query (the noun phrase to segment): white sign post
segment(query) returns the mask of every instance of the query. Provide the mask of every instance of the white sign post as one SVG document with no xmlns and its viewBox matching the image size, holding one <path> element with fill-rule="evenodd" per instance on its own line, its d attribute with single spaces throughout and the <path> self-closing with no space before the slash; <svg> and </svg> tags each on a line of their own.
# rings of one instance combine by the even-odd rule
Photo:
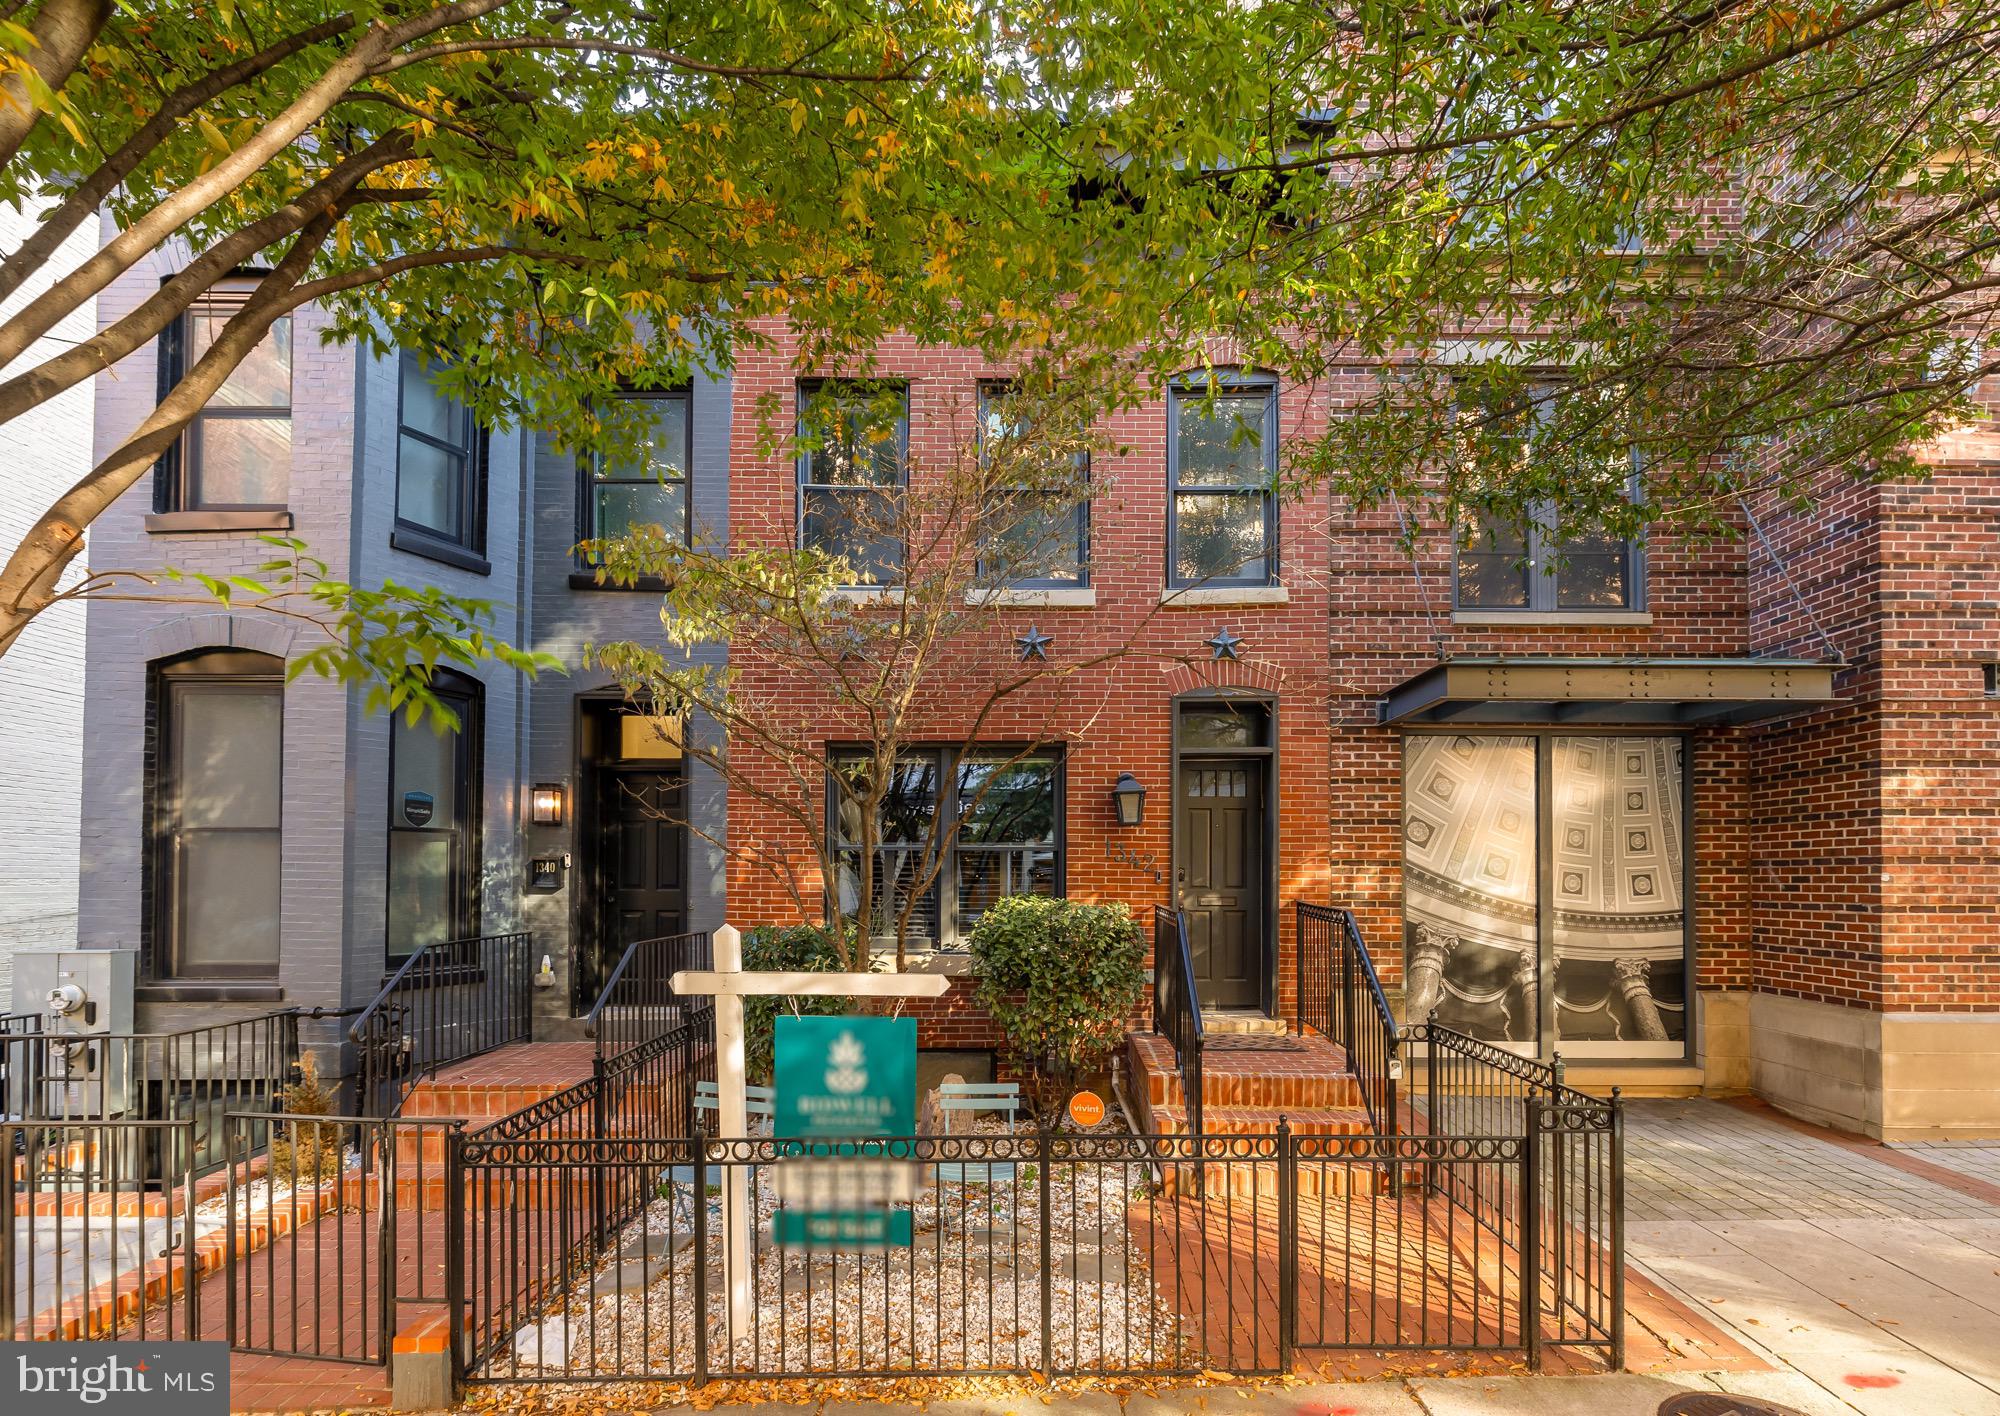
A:
<svg viewBox="0 0 2000 1416">
<path fill-rule="evenodd" d="M 748 1135 L 743 998 L 757 996 L 940 997 L 949 989 L 949 979 L 941 974 L 890 974 L 769 971 L 747 972 L 742 969 L 741 936 L 736 928 L 725 924 L 712 933 L 713 969 L 676 971 L 669 982 L 676 995 L 713 995 L 717 1060 L 718 1124 L 722 1138 Z M 731 1344 L 750 1329 L 751 1208 L 748 1189 L 748 1166 L 738 1164 L 727 1167 L 723 1195 L 724 1259 Z"/>
</svg>

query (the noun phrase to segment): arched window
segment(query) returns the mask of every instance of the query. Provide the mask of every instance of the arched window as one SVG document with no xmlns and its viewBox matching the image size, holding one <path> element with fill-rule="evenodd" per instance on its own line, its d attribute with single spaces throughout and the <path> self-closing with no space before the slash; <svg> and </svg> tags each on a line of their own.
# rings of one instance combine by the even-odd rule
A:
<svg viewBox="0 0 2000 1416">
<path fill-rule="evenodd" d="M 213 650 L 158 664 L 154 677 L 154 769 L 151 775 L 151 814 L 155 851 L 151 971 L 166 978 L 271 978 L 277 974 L 280 948 L 283 662 L 274 656 L 238 650 Z"/>
<path fill-rule="evenodd" d="M 412 726 L 400 713 L 392 721 L 389 781 L 386 955 L 394 960 L 426 945 L 478 934 L 480 849 L 480 747 L 483 737 L 481 684 L 469 677 L 440 670 L 432 687 L 458 716 L 458 728 L 439 731 L 427 719 Z"/>
</svg>

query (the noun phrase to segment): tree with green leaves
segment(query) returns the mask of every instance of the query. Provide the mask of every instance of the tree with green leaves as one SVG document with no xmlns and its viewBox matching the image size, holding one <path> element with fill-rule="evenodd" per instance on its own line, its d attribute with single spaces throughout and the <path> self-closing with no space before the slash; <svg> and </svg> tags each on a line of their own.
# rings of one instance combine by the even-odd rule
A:
<svg viewBox="0 0 2000 1416">
<path fill-rule="evenodd" d="M 138 480 L 278 315 L 311 301 L 333 310 L 340 337 L 421 350 L 489 421 L 552 429 L 579 448 L 636 438 L 609 391 L 678 381 L 695 362 L 726 366 L 774 315 L 802 330 L 801 373 L 859 361 L 891 330 L 1064 364 L 1121 351 L 1155 377 L 1229 351 L 1229 359 L 1362 393 L 1326 432 L 1286 447 L 1285 476 L 1372 502 L 1412 496 L 1441 519 L 1554 517 L 1557 530 L 1722 529 L 1745 496 L 1808 497 L 1823 478 L 1919 472 L 1913 445 L 1979 414 L 1978 389 L 1997 371 L 2000 25 L 1991 7 L 1894 0 L 1566 0 L 1548 5 L 1397 4 L 1194 6 L 1148 0 L 703 3 L 669 13 L 599 0 L 237 0 L 208 6 L 21 0 L 0 11 L 0 198 L 49 204 L 41 230 L 0 259 L 0 363 L 20 360 L 55 323 L 164 244 L 186 255 L 148 299 L 77 346 L 12 365 L 0 383 L 0 424 L 144 346 L 227 272 L 260 270 L 253 295 L 144 422 L 46 510 L 0 566 L 0 653 L 56 594 L 93 518 Z M 415 615 L 419 648 L 463 654 L 476 604 L 409 605 L 398 592 L 382 612 Z M 360 644 L 363 674 L 397 669 L 340 601 L 347 587 L 318 584 L 322 612 Z M 73 270 L 49 267 L 63 239 L 104 209 L 112 217 L 104 244 Z"/>
<path fill-rule="evenodd" d="M 0 366 L 0 425 L 145 347 L 222 278 L 252 273 L 250 295 L 145 420 L 44 511 L 0 567 L 0 653 L 59 594 L 150 593 L 135 567 L 105 567 L 65 584 L 92 520 L 143 477 L 277 319 L 310 302 L 334 313 L 334 335 L 378 352 L 393 343 L 422 352 L 447 388 L 489 422 L 555 430 L 576 449 L 617 449 L 640 436 L 610 392 L 680 383 L 698 362 L 724 367 L 772 314 L 811 332 L 815 358 L 863 349 L 895 327 L 1001 348 L 1044 335 L 1055 294 L 1071 288 L 1079 249 L 1045 233 L 1063 219 L 1048 200 L 1058 172 L 1023 125 L 1058 133 L 1053 110 L 1020 101 L 1022 81 L 992 64 L 1003 16 L 957 3 L 706 4 L 665 13 L 614 2 L 265 0 L 136 6 L 102 0 L 10 4 L 0 22 L 0 197 L 44 210 L 39 228 L 0 260 Z M 408 659 L 476 656 L 479 604 L 389 587 L 386 603 L 312 573 L 206 588 L 260 605 L 306 606 L 332 630 L 338 667 L 393 676 Z M 177 254 L 171 275 L 133 308 L 79 343 L 24 360 L 55 324 L 163 247 Z M 110 216 L 105 241 L 72 269 L 53 264 L 66 238 L 103 211 Z M 383 615 L 408 633 L 380 634 Z"/>
</svg>

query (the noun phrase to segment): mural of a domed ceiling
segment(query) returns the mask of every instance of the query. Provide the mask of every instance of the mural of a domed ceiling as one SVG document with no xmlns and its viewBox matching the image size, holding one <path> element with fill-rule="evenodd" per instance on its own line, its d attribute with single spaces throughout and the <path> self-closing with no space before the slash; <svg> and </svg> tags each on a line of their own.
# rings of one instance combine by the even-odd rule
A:
<svg viewBox="0 0 2000 1416">
<path fill-rule="evenodd" d="M 1541 1036 L 1539 971 L 1555 967 L 1556 1038 L 1605 1042 L 1667 1042 L 1683 1036 L 1685 927 L 1683 901 L 1682 743 L 1679 739 L 1573 735 L 1550 739 L 1548 843 L 1540 844 L 1535 738 L 1527 736 L 1414 735 L 1406 739 L 1404 828 L 1406 927 L 1410 1016 L 1423 1017 L 1435 1006 L 1441 1022 L 1494 1041 L 1535 1042 Z M 1538 899 L 1542 849 L 1551 853 L 1550 900 Z"/>
</svg>

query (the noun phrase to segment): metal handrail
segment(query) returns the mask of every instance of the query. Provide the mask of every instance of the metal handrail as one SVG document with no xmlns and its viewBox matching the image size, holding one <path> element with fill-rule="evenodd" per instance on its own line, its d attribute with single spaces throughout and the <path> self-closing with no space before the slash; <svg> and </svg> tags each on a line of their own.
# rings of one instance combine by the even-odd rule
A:
<svg viewBox="0 0 2000 1416">
<path fill-rule="evenodd" d="M 529 1038 L 532 936 L 524 931 L 438 942 L 421 947 L 404 960 L 347 1031 L 359 1050 L 359 1110 L 371 1117 L 395 1116 L 414 1081 L 445 1066 Z"/>
<path fill-rule="evenodd" d="M 1399 1133 L 1397 1090 L 1401 1075 L 1401 1035 L 1358 925 L 1351 911 L 1300 901 L 1296 903 L 1298 989 L 1294 1029 L 1302 1034 L 1308 1027 L 1339 1044 L 1360 1087 L 1372 1124 L 1383 1134 Z"/>
<path fill-rule="evenodd" d="M 688 932 L 633 941 L 626 947 L 585 1019 L 585 1035 L 595 1039 L 598 1057 L 642 1044 L 679 1026 L 688 1006 L 672 988 L 671 975 L 683 969 L 706 967 L 713 960 L 710 936 L 705 932 Z"/>
<path fill-rule="evenodd" d="M 1201 1016 L 1185 911 L 1156 905 L 1154 919 L 1154 1033 L 1167 1037 L 1175 1050 L 1177 1066 L 1181 1074 L 1190 1135 L 1203 1135 L 1202 1094 L 1202 1051 L 1204 1044 L 1204 1026 Z"/>
</svg>

